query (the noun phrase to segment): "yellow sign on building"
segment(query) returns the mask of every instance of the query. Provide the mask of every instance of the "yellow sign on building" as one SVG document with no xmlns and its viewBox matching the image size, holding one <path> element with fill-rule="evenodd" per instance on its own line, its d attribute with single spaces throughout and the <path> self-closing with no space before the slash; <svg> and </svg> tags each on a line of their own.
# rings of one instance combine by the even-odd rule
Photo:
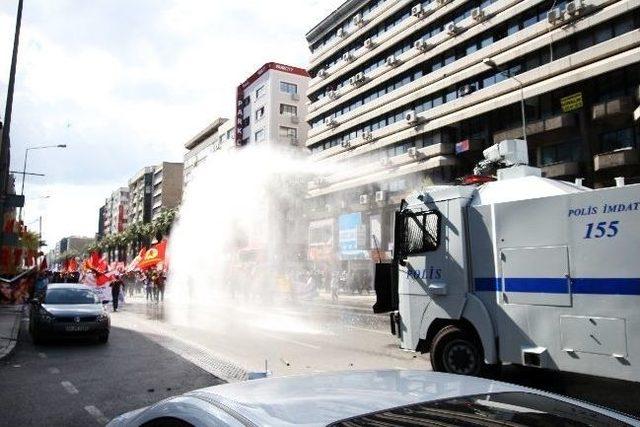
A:
<svg viewBox="0 0 640 427">
<path fill-rule="evenodd" d="M 561 98 L 561 103 L 562 111 L 566 113 L 572 111 L 577 110 L 583 107 L 583 103 L 582 92 L 577 92 L 579 93 L 572 94 L 565 97 Z"/>
</svg>

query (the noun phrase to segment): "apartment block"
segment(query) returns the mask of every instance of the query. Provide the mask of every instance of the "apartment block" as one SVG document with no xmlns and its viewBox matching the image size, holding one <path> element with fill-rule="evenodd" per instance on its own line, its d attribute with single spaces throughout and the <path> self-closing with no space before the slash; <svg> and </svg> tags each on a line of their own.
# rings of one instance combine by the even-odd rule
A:
<svg viewBox="0 0 640 427">
<path fill-rule="evenodd" d="M 179 206 L 182 200 L 183 184 L 183 163 L 162 162 L 154 168 L 153 179 L 152 204 L 151 211 L 151 220 L 155 219 L 163 210 L 175 208 Z"/>
<path fill-rule="evenodd" d="M 316 25 L 306 36 L 311 49 L 308 118 L 310 128 L 305 145 L 311 150 L 314 162 L 344 165 L 331 175 L 320 177 L 309 184 L 309 258 L 318 262 L 339 262 L 346 268 L 358 268 L 371 260 L 390 258 L 393 248 L 393 213 L 406 193 L 432 184 L 449 183 L 471 173 L 485 148 L 504 139 L 523 138 L 528 142 L 530 162 L 542 168 L 544 176 L 567 180 L 583 178 L 589 186 L 611 186 L 618 175 L 630 182 L 639 182 L 640 20 L 640 0 L 601 1 L 429 0 L 425 1 L 369 0 L 349 0 Z M 522 123 L 521 101 L 524 105 L 525 124 Z"/>
</svg>

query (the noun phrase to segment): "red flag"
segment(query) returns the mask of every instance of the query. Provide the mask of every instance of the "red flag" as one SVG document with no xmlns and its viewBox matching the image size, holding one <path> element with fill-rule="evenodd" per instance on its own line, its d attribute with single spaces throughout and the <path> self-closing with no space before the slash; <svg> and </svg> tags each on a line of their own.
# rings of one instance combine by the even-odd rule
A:
<svg viewBox="0 0 640 427">
<path fill-rule="evenodd" d="M 48 269 L 48 265 L 47 262 L 46 257 L 43 257 L 42 261 L 39 268 L 41 270 L 39 271 L 44 271 Z"/>
<path fill-rule="evenodd" d="M 75 258 L 71 258 L 68 263 L 68 271 L 73 272 L 77 272 L 78 268 L 78 264 Z"/>
<path fill-rule="evenodd" d="M 144 258 L 147 250 L 144 246 L 140 251 L 138 255 L 134 258 L 126 268 L 125 270 L 126 272 L 130 272 L 134 270 L 139 267 L 139 264 Z"/>
<path fill-rule="evenodd" d="M 143 258 L 137 266 L 141 269 L 147 269 L 157 265 L 165 261 L 166 248 L 167 244 L 167 240 L 165 239 L 150 248 L 145 254 Z"/>
</svg>

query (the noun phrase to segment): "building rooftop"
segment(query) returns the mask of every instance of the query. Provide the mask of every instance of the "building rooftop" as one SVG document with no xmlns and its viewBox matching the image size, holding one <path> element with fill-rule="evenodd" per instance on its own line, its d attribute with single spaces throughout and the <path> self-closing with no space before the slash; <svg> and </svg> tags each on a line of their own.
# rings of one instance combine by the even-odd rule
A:
<svg viewBox="0 0 640 427">
<path fill-rule="evenodd" d="M 306 34 L 306 38 L 309 43 L 313 43 L 318 38 L 323 35 L 327 31 L 345 19 L 345 17 L 367 3 L 367 0 L 347 0 L 330 14 L 317 24 Z"/>
<path fill-rule="evenodd" d="M 217 132 L 218 128 L 223 124 L 229 120 L 225 118 L 220 117 L 216 119 L 204 129 L 188 141 L 184 145 L 187 150 L 191 150 L 193 149 L 212 135 Z"/>
</svg>

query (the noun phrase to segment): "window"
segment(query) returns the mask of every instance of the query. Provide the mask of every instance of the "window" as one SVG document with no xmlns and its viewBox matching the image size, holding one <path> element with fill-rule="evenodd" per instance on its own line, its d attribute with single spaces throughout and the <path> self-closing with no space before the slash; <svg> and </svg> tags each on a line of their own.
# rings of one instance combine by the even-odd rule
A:
<svg viewBox="0 0 640 427">
<path fill-rule="evenodd" d="M 255 98 L 258 99 L 262 97 L 265 93 L 265 89 L 264 85 L 259 87 L 258 87 L 255 92 Z"/>
<path fill-rule="evenodd" d="M 295 128 L 280 126 L 279 131 L 279 136 L 285 138 L 289 138 L 293 139 L 297 138 L 297 129 Z"/>
<path fill-rule="evenodd" d="M 629 128 L 622 129 L 601 134 L 600 137 L 601 148 L 602 152 L 607 152 L 623 148 L 634 147 L 635 145 L 633 128 L 629 127 Z"/>
<path fill-rule="evenodd" d="M 256 142 L 260 142 L 264 141 L 265 135 L 264 129 L 259 129 L 261 130 L 256 131 L 254 137 L 254 141 Z"/>
<path fill-rule="evenodd" d="M 438 211 L 414 212 L 407 210 L 398 213 L 400 220 L 397 225 L 396 233 L 397 241 L 395 246 L 400 258 L 415 254 L 436 250 L 439 245 L 440 239 L 440 229 L 441 217 Z"/>
<path fill-rule="evenodd" d="M 284 104 L 280 104 L 280 113 L 281 115 L 292 116 L 297 116 L 297 107 L 295 106 Z"/>
<path fill-rule="evenodd" d="M 404 406 L 364 415 L 333 423 L 330 427 L 382 425 L 392 420 L 401 420 L 406 425 L 441 425 L 455 419 L 455 424 L 473 426 L 498 424 L 508 423 L 514 425 L 571 425 L 576 426 L 599 425 L 626 425 L 606 415 L 550 397 L 524 392 L 504 392 L 483 394 L 461 397 L 456 397 Z"/>
<path fill-rule="evenodd" d="M 265 110 L 264 106 L 262 107 L 261 107 L 255 111 L 255 117 L 256 121 L 261 119 L 264 115 L 265 114 Z"/>
<path fill-rule="evenodd" d="M 286 93 L 293 94 L 297 94 L 298 92 L 298 88 L 296 84 L 285 82 L 280 82 L 280 91 Z"/>
<path fill-rule="evenodd" d="M 570 141 L 558 144 L 550 145 L 541 147 L 541 166 L 545 166 L 557 163 L 576 161 L 579 156 L 580 144 L 580 140 L 577 141 Z"/>
</svg>

